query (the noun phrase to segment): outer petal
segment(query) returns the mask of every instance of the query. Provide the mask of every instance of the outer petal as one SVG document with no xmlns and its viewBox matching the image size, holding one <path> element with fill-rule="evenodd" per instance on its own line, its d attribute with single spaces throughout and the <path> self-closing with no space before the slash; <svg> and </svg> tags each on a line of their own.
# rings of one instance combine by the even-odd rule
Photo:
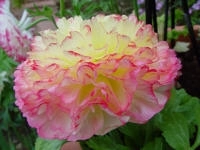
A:
<svg viewBox="0 0 200 150">
<path fill-rule="evenodd" d="M 140 123 L 144 123 L 146 122 L 153 116 L 157 113 L 161 111 L 163 108 L 168 99 L 169 95 L 170 87 L 171 89 L 172 85 L 164 86 L 162 86 L 157 84 L 151 85 L 148 83 L 143 82 L 138 85 L 138 88 L 134 95 L 133 100 L 131 105 L 129 114 L 131 117 L 130 121 L 133 122 Z"/>
</svg>

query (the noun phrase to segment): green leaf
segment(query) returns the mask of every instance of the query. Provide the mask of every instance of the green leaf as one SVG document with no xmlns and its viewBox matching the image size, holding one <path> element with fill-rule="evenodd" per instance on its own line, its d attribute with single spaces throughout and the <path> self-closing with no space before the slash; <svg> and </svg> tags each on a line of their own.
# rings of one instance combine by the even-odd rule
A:
<svg viewBox="0 0 200 150">
<path fill-rule="evenodd" d="M 177 149 L 177 150 L 181 149 L 185 150 L 186 149 L 196 149 L 199 145 L 200 147 L 200 116 L 199 118 L 200 110 L 200 101 L 199 99 L 188 94 L 187 94 L 185 90 L 183 89 L 178 90 L 172 89 L 171 94 L 171 96 L 164 109 L 158 114 L 153 118 L 157 128 L 161 130 L 162 134 L 166 141 L 173 149 Z"/>
<path fill-rule="evenodd" d="M 200 118 L 198 117 L 198 113 L 200 105 L 200 99 L 199 99 L 188 94 L 186 92 L 184 89 L 178 90 L 173 89 L 171 92 L 171 96 L 163 111 L 160 114 L 165 116 L 169 114 L 170 113 L 178 112 L 182 114 L 187 120 L 188 124 L 190 124 L 195 122 L 196 118 Z"/>
<path fill-rule="evenodd" d="M 44 6 L 41 10 L 38 6 L 34 5 L 34 9 L 28 9 L 29 14 L 34 17 L 38 16 L 42 18 L 40 18 L 34 21 L 31 25 L 26 28 L 26 29 L 30 29 L 31 28 L 37 24 L 43 21 L 47 21 L 48 20 L 52 22 L 55 26 L 56 28 L 57 26 L 55 20 L 53 16 L 54 16 L 54 12 L 52 8 L 47 6 Z M 57 14 L 59 15 L 58 12 Z"/>
<path fill-rule="evenodd" d="M 163 134 L 162 134 L 165 138 L 168 144 L 172 147 L 177 150 L 189 150 L 190 146 L 189 135 L 188 123 L 186 119 L 183 115 L 184 114 L 178 113 L 170 113 L 166 116 L 164 116 L 163 120 L 163 124 L 161 124 L 161 129 L 163 132 Z"/>
<path fill-rule="evenodd" d="M 132 123 L 127 123 L 126 125 L 121 127 L 120 130 L 121 132 L 127 136 L 128 136 L 134 140 L 134 139 L 137 140 L 139 139 L 137 137 L 141 136 L 139 135 L 144 135 L 144 132 L 141 127 L 143 125 L 139 125 Z"/>
<path fill-rule="evenodd" d="M 0 129 L 0 149 L 5 150 L 9 150 L 10 149 L 9 144 L 9 143 L 5 138 L 5 137 Z"/>
<path fill-rule="evenodd" d="M 106 136 L 99 136 L 93 137 L 85 143 L 93 150 L 130 150 L 129 148 L 123 145 L 118 143 L 116 139 L 116 138 L 120 137 L 118 136 L 114 137 L 109 135 L 104 135 Z"/>
<path fill-rule="evenodd" d="M 60 150 L 61 146 L 67 141 L 61 140 L 51 140 L 43 139 L 38 137 L 36 140 L 35 146 L 35 150 Z"/>
<path fill-rule="evenodd" d="M 171 90 L 171 94 L 170 98 L 167 103 L 163 111 L 162 110 L 162 115 L 163 113 L 176 112 L 180 112 L 180 107 L 181 107 L 191 99 L 193 99 L 193 97 L 186 93 L 184 89 L 177 90 L 173 89 Z M 187 108 L 187 103 L 186 106 Z M 181 110 L 182 111 L 183 113 L 183 110 Z M 186 110 L 185 111 L 189 111 L 187 110 Z"/>
<path fill-rule="evenodd" d="M 40 16 L 44 17 L 44 16 L 48 18 L 51 18 L 53 14 L 53 9 L 51 7 L 45 6 L 44 6 L 41 10 L 38 6 L 34 5 L 34 9 L 28 9 L 28 11 L 30 15 L 35 17 L 36 16 Z"/>
<path fill-rule="evenodd" d="M 24 0 L 12 0 L 11 2 L 11 6 L 12 4 L 14 8 L 21 8 L 24 3 Z"/>
<path fill-rule="evenodd" d="M 16 62 L 6 54 L 4 50 L 0 48 L 0 61 L 1 59 L 0 68 L 0 90 L 2 90 L 1 94 L 0 95 L 0 123 L 1 121 L 0 130 L 0 149 L 5 150 L 15 150 L 16 144 L 16 143 L 20 143 L 22 149 L 32 150 L 34 149 L 33 147 L 35 140 L 36 135 L 34 134 L 33 136 L 34 131 L 28 130 L 31 128 L 27 126 L 27 122 L 25 120 L 17 107 L 14 103 L 15 99 L 13 87 L 13 73 L 18 63 Z"/>
<path fill-rule="evenodd" d="M 161 132 L 159 128 L 156 127 L 157 123 L 155 122 L 156 120 L 152 118 L 153 119 L 149 120 L 146 124 L 140 124 L 128 123 L 128 124 L 124 126 L 119 129 L 125 136 L 126 144 L 127 144 L 135 148 L 135 149 L 139 149 L 143 147 L 144 145 L 150 141 L 153 141 L 155 138 L 160 136 L 161 134 Z M 158 116 L 157 119 L 158 121 Z"/>
<path fill-rule="evenodd" d="M 0 61 L 1 59 L 0 68 L 0 72 L 5 71 L 9 74 L 13 73 L 14 70 L 17 65 L 17 62 L 16 62 L 6 54 L 4 50 L 0 48 Z"/>
<path fill-rule="evenodd" d="M 200 116 L 199 118 L 200 111 L 200 105 L 196 105 L 196 109 L 194 110 L 196 110 L 194 114 L 192 115 L 195 116 L 195 123 L 197 126 L 196 138 L 193 145 L 192 146 L 193 149 L 195 149 L 200 146 Z"/>
<path fill-rule="evenodd" d="M 150 143 L 145 144 L 143 148 L 141 149 L 144 150 L 163 150 L 165 146 L 165 145 L 162 138 L 155 138 L 154 140 L 149 142 Z"/>
</svg>

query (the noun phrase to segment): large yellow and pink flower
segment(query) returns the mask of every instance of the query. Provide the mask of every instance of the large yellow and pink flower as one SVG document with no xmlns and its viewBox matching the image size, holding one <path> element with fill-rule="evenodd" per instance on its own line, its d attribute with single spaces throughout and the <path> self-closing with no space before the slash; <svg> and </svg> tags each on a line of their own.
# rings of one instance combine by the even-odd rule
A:
<svg viewBox="0 0 200 150">
<path fill-rule="evenodd" d="M 170 95 L 170 89 L 173 85 L 174 81 L 181 66 L 179 61 L 176 57 L 174 51 L 170 49 L 167 43 L 163 41 L 159 42 L 157 38 L 157 34 L 153 32 L 151 25 L 145 25 L 143 21 L 138 21 L 134 15 L 127 16 L 113 15 L 99 15 L 88 20 L 84 20 L 80 17 L 76 17 L 68 19 L 62 18 L 57 21 L 58 29 L 54 31 L 50 30 L 43 31 L 40 36 L 35 37 L 28 55 L 28 59 L 20 65 L 14 73 L 15 79 L 16 104 L 27 119 L 30 126 L 37 128 L 40 137 L 52 139 L 65 139 L 72 141 L 87 139 L 94 135 L 102 135 L 128 122 L 140 123 L 144 123 L 157 113 L 162 110 Z"/>
<path fill-rule="evenodd" d="M 10 0 L 0 0 L 0 47 L 4 49 L 8 55 L 12 57 L 15 60 L 19 62 L 21 62 L 25 60 L 27 56 L 27 52 L 30 48 L 30 45 L 32 37 L 32 33 L 30 30 L 26 30 L 26 26 L 27 28 L 31 23 L 31 19 L 32 18 L 28 17 L 28 12 L 25 10 L 20 20 L 18 21 L 15 17 L 10 11 Z"/>
</svg>

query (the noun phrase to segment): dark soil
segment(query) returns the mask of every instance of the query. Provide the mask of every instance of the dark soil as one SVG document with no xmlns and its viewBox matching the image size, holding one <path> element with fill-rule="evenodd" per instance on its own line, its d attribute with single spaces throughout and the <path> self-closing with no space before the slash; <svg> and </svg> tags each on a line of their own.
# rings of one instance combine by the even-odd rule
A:
<svg viewBox="0 0 200 150">
<path fill-rule="evenodd" d="M 178 54 L 178 56 L 181 60 L 182 64 L 181 74 L 182 74 L 178 79 L 179 85 L 180 83 L 181 88 L 184 88 L 190 95 L 195 96 L 200 98 L 200 62 L 198 62 L 196 56 L 195 57 L 192 53 L 192 50 L 190 50 L 190 51 L 186 53 Z"/>
</svg>

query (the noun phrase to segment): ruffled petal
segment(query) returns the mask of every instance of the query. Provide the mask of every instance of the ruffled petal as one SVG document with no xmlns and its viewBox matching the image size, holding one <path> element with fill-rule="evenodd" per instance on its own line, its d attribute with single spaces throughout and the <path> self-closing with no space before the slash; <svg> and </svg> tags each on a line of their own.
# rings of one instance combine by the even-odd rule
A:
<svg viewBox="0 0 200 150">
<path fill-rule="evenodd" d="M 128 122 L 141 123 L 145 123 L 157 113 L 163 109 L 169 97 L 169 92 L 181 66 L 179 61 L 176 57 L 174 51 L 171 50 L 166 42 L 158 42 L 157 35 L 153 31 L 151 25 L 145 25 L 144 22 L 138 21 L 134 15 L 127 16 L 113 15 L 98 15 L 86 21 L 79 17 L 71 18 L 67 20 L 64 18 L 57 20 L 58 28 L 56 31 L 48 30 L 41 32 L 41 36 L 35 37 L 31 46 L 31 50 L 26 61 L 19 65 L 15 73 L 15 82 L 16 104 L 27 119 L 30 126 L 36 128 L 39 136 L 51 139 L 66 139 L 70 141 L 84 140 L 96 135 L 103 135 L 112 130 Z"/>
</svg>

